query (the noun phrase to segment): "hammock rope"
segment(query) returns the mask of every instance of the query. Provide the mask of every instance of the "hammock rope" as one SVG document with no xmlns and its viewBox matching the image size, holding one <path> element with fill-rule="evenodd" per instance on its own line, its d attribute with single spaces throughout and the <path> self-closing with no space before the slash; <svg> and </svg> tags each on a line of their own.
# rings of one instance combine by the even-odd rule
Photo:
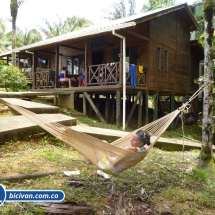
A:
<svg viewBox="0 0 215 215">
<path fill-rule="evenodd" d="M 26 117 L 41 127 L 45 130 L 65 143 L 73 148 L 81 154 L 89 159 L 93 163 L 98 166 L 104 171 L 113 174 L 118 174 L 123 171 L 135 165 L 143 159 L 149 152 L 156 142 L 173 121 L 177 115 L 181 112 L 182 115 L 188 112 L 190 106 L 189 103 L 209 85 L 203 86 L 185 103 L 179 108 L 163 117 L 156 120 L 138 129 L 144 130 L 151 135 L 151 143 L 147 149 L 143 152 L 134 152 L 126 150 L 125 151 L 125 147 L 129 145 L 131 139 L 136 130 L 123 137 L 118 139 L 110 144 L 87 134 L 76 131 L 69 127 L 56 122 L 49 121 L 43 117 L 32 112 L 19 106 L 12 104 L 1 99 L 2 102 L 13 109 Z M 114 162 L 108 163 L 105 167 L 101 167 L 100 164 L 101 159 L 110 157 L 113 158 Z"/>
</svg>

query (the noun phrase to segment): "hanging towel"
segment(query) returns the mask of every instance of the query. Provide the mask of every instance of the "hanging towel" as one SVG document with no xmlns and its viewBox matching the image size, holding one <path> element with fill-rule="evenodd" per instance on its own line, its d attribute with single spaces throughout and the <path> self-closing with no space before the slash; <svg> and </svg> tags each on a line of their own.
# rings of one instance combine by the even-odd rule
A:
<svg viewBox="0 0 215 215">
<path fill-rule="evenodd" d="M 133 64 L 131 64 L 130 67 L 130 83 L 132 88 L 136 88 L 136 70 L 137 66 Z"/>
<path fill-rule="evenodd" d="M 129 73 L 129 63 L 128 62 L 124 62 L 126 63 L 126 73 Z"/>
<path fill-rule="evenodd" d="M 138 66 L 138 69 L 139 73 L 143 73 L 143 66 Z"/>
</svg>

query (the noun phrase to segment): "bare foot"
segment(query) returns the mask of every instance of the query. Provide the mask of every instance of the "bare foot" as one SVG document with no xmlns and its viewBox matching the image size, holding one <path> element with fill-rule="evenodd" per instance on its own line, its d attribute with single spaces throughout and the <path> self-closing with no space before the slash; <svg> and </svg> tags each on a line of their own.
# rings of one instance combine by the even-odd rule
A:
<svg viewBox="0 0 215 215">
<path fill-rule="evenodd" d="M 91 162 L 87 157 L 83 156 L 83 157 L 85 160 L 87 165 L 93 164 Z"/>
<path fill-rule="evenodd" d="M 87 159 L 86 162 L 87 166 L 88 165 L 92 164 L 90 160 Z"/>
</svg>

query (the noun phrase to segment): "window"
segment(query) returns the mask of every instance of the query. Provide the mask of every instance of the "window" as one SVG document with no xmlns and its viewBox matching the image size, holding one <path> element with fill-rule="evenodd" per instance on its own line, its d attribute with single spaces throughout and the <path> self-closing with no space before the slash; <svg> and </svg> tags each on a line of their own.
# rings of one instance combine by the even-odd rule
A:
<svg viewBox="0 0 215 215">
<path fill-rule="evenodd" d="M 168 72 L 168 50 L 165 50 L 164 57 L 164 71 L 167 72 Z"/>
<path fill-rule="evenodd" d="M 51 67 L 51 58 L 45 58 L 41 59 L 43 58 L 38 58 L 37 61 L 37 67 L 41 68 L 50 69 Z"/>
<path fill-rule="evenodd" d="M 157 49 L 157 70 L 160 70 L 161 68 L 161 49 L 159 46 Z"/>
</svg>

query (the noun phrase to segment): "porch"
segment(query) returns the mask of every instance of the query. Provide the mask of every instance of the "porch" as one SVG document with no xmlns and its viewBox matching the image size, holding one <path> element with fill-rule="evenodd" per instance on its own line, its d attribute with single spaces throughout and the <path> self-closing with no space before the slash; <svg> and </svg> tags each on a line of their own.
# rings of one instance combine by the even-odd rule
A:
<svg viewBox="0 0 215 215">
<path fill-rule="evenodd" d="M 123 71 L 120 62 L 114 62 L 112 63 L 93 65 L 86 67 L 85 72 L 85 87 L 98 86 L 102 87 L 106 86 L 121 85 L 123 84 Z M 36 68 L 34 72 L 32 68 L 28 68 L 24 70 L 26 76 L 32 84 L 32 90 L 41 89 L 48 89 L 59 88 L 61 87 L 59 81 L 58 74 L 54 70 L 50 69 Z M 138 69 L 138 66 L 136 66 L 136 71 L 131 73 L 130 69 L 126 67 L 126 85 L 129 86 L 129 84 L 132 88 L 141 87 L 147 87 L 146 79 L 147 81 L 147 73 Z M 78 87 L 78 79 L 79 75 L 76 74 L 74 75 L 69 74 L 68 77 L 71 79 L 73 87 Z"/>
</svg>

